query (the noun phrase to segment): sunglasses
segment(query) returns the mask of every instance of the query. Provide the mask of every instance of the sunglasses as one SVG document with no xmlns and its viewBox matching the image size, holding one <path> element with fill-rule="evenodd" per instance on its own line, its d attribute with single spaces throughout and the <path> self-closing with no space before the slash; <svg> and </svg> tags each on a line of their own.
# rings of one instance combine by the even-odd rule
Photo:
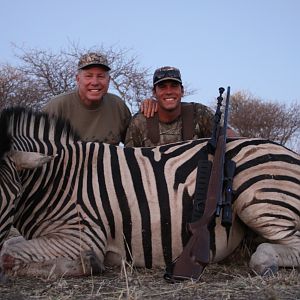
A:
<svg viewBox="0 0 300 300">
<path fill-rule="evenodd" d="M 170 70 L 160 70 L 155 73 L 154 78 L 154 82 L 158 81 L 156 80 L 161 80 L 161 79 L 169 77 L 170 78 L 176 78 L 181 80 L 180 72 L 177 70 L 172 69 Z"/>
</svg>

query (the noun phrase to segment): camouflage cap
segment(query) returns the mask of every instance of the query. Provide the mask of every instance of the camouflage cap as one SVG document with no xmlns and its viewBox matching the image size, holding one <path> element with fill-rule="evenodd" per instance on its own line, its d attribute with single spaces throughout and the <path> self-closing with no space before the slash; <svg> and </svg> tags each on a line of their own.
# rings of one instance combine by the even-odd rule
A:
<svg viewBox="0 0 300 300">
<path fill-rule="evenodd" d="M 101 54 L 97 53 L 89 53 L 82 55 L 78 63 L 78 70 L 79 70 L 92 66 L 101 66 L 103 67 L 108 71 L 112 69 L 108 66 L 108 62 L 105 56 Z"/>
<path fill-rule="evenodd" d="M 176 81 L 182 84 L 180 70 L 174 67 L 166 66 L 164 67 L 162 67 L 155 70 L 153 77 L 153 86 L 154 86 L 158 83 L 167 80 L 171 80 Z"/>
</svg>

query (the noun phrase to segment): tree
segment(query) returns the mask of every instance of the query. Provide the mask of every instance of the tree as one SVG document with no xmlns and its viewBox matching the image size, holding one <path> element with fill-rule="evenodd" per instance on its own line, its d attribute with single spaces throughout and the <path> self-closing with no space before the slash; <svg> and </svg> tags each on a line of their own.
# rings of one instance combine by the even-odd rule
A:
<svg viewBox="0 0 300 300">
<path fill-rule="evenodd" d="M 42 92 L 39 87 L 37 83 L 29 78 L 23 73 L 17 69 L 7 64 L 0 67 L 0 107 L 3 108 L 14 105 L 20 105 L 29 106 L 33 107 L 40 103 L 40 99 L 42 99 Z"/>
<path fill-rule="evenodd" d="M 267 101 L 263 101 L 247 92 L 240 91 L 232 95 L 231 99 L 230 116 L 230 125 L 236 130 L 240 136 L 249 137 L 260 137 L 276 141 L 283 145 L 284 145 L 289 141 L 299 135 L 300 127 L 300 104 L 296 102 L 289 105 Z"/>
<path fill-rule="evenodd" d="M 40 91 L 43 96 L 39 104 L 44 105 L 48 100 L 54 96 L 71 90 L 76 86 L 75 79 L 75 63 L 72 59 L 62 51 L 55 54 L 48 50 L 30 49 L 28 50 L 23 50 L 17 57 L 20 59 L 21 63 L 18 69 L 25 76 L 30 80 L 36 83 Z"/>
</svg>

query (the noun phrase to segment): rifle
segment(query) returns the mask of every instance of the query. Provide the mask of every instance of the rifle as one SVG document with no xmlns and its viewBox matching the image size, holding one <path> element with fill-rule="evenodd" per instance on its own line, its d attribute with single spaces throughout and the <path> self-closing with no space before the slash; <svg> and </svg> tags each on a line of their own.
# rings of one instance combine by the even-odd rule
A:
<svg viewBox="0 0 300 300">
<path fill-rule="evenodd" d="M 204 269 L 209 262 L 210 252 L 210 233 L 208 227 L 214 219 L 215 215 L 219 215 L 221 210 L 224 205 L 222 197 L 223 193 L 225 156 L 227 131 L 227 124 L 230 94 L 230 86 L 227 89 L 223 128 L 220 126 L 221 114 L 222 114 L 220 109 L 223 99 L 222 95 L 226 89 L 219 88 L 220 96 L 217 98 L 218 102 L 217 109 L 214 118 L 214 124 L 212 136 L 208 143 L 208 149 L 210 153 L 214 154 L 213 164 L 209 161 L 199 161 L 197 175 L 203 171 L 209 176 L 208 187 L 204 180 L 197 188 L 198 182 L 196 184 L 193 214 L 191 223 L 188 223 L 188 228 L 192 235 L 184 248 L 182 253 L 167 269 L 164 278 L 169 282 L 174 282 L 189 279 L 198 280 Z M 231 222 L 231 196 L 225 200 L 226 206 L 226 212 L 223 214 L 226 226 L 230 226 Z M 229 195 L 232 190 L 231 182 L 228 178 L 226 187 L 228 191 L 224 193 Z M 234 169 L 230 163 L 227 172 L 233 177 Z M 199 220 L 199 208 L 203 207 L 203 201 L 205 204 L 203 213 Z"/>
</svg>

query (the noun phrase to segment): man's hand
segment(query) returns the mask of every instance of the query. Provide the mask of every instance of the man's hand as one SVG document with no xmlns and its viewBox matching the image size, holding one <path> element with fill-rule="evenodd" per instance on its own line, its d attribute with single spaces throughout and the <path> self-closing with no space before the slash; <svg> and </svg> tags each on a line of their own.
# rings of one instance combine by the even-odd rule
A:
<svg viewBox="0 0 300 300">
<path fill-rule="evenodd" d="M 141 112 L 143 113 L 146 118 L 153 117 L 155 112 L 157 112 L 158 106 L 157 101 L 153 99 L 149 98 L 142 101 L 140 107 Z"/>
</svg>

